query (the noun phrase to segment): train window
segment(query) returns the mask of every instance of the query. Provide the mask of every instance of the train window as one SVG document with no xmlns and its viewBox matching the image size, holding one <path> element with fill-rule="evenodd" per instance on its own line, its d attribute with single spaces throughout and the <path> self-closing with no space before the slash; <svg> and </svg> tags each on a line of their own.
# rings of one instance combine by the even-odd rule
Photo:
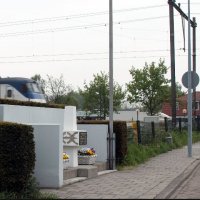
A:
<svg viewBox="0 0 200 200">
<path fill-rule="evenodd" d="M 7 91 L 7 97 L 10 98 L 12 97 L 12 91 L 13 90 L 9 89 Z"/>
<path fill-rule="evenodd" d="M 21 89 L 22 93 L 26 93 L 28 89 L 26 85 L 27 84 L 23 84 L 21 87 Z"/>
<path fill-rule="evenodd" d="M 27 83 L 27 85 L 28 89 L 32 92 L 38 93 L 42 93 L 41 92 L 37 84 L 38 83 Z"/>
<path fill-rule="evenodd" d="M 36 83 L 32 83 L 33 91 L 39 93 L 41 92 L 37 84 Z"/>
</svg>

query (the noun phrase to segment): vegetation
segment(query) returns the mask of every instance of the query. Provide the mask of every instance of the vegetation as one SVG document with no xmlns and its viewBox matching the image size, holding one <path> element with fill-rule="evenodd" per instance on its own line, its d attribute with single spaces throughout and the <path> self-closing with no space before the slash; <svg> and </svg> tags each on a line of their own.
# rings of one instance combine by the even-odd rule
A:
<svg viewBox="0 0 200 200">
<path fill-rule="evenodd" d="M 47 75 L 47 80 L 43 79 L 39 74 L 37 74 L 30 78 L 36 81 L 40 86 L 42 90 L 45 95 L 47 102 L 53 104 L 59 104 L 76 106 L 78 109 L 82 105 L 81 101 L 82 99 L 78 92 L 75 92 L 72 88 L 71 86 L 66 84 L 62 74 L 61 75 L 59 78 L 55 78 L 51 76 Z"/>
<path fill-rule="evenodd" d="M 170 80 L 166 79 L 165 76 L 167 73 L 167 68 L 164 61 L 160 59 L 158 65 L 154 61 L 150 64 L 145 63 L 145 66 L 140 69 L 137 67 L 132 67 L 129 71 L 132 77 L 131 81 L 125 85 L 126 90 L 122 91 L 122 86 L 115 82 L 114 81 L 113 98 L 113 110 L 117 111 L 121 109 L 125 106 L 126 109 L 135 109 L 139 108 L 141 112 L 142 111 L 146 112 L 151 115 L 157 114 L 161 110 L 162 102 L 171 102 L 171 91 Z M 75 91 L 71 86 L 66 84 L 62 73 L 59 78 L 55 78 L 51 76 L 47 75 L 46 79 L 42 78 L 39 73 L 31 77 L 34 80 L 39 84 L 46 97 L 47 102 L 52 104 L 56 104 L 69 105 L 76 106 L 77 110 L 81 110 L 86 112 L 86 117 L 92 114 L 96 114 L 101 119 L 105 119 L 109 111 L 108 107 L 109 103 L 109 77 L 107 73 L 101 71 L 101 72 L 93 75 L 94 79 L 88 83 L 87 85 L 85 81 L 83 84 L 84 88 L 83 90 L 79 88 Z M 181 86 L 177 81 L 176 86 L 176 91 L 177 97 L 183 96 L 185 93 L 181 90 Z M 129 101 L 124 104 L 125 100 Z"/>
<path fill-rule="evenodd" d="M 146 62 L 145 65 L 142 69 L 137 69 L 133 67 L 130 71 L 130 73 L 132 77 L 132 81 L 130 81 L 127 85 L 128 96 L 127 99 L 130 103 L 140 103 L 145 107 L 147 112 L 151 115 L 157 114 L 159 110 L 160 111 L 162 103 L 167 97 L 167 91 L 169 80 L 164 77 L 164 76 L 167 72 L 167 68 L 164 64 L 164 61 L 160 60 L 157 67 L 153 61 L 149 66 Z"/>
<path fill-rule="evenodd" d="M 109 110 L 109 83 L 108 76 L 106 73 L 102 72 L 100 74 L 94 75 L 94 80 L 89 83 L 88 86 L 85 82 L 84 86 L 84 90 L 80 91 L 84 99 L 83 109 L 89 112 L 89 114 L 97 114 L 99 118 L 104 119 L 106 119 L 106 116 L 108 116 Z M 116 111 L 120 108 L 123 100 L 124 100 L 125 96 L 125 92 L 123 92 L 122 88 L 119 84 L 115 83 L 114 82 L 113 95 L 113 110 Z"/>
<path fill-rule="evenodd" d="M 0 181 L 0 199 L 41 199 L 39 198 L 57 199 L 54 196 L 46 194 L 42 194 L 39 192 L 39 188 L 38 184 L 33 176 L 33 171 L 34 173 L 36 155 L 35 154 L 35 145 L 33 131 L 33 127 L 29 125 L 22 124 L 9 122 L 0 122 L 0 172 L 1 176 Z"/>
<path fill-rule="evenodd" d="M 177 98 L 183 96 L 187 94 L 183 91 L 182 92 L 182 87 L 177 81 L 176 83 L 176 94 Z M 171 102 L 171 86 L 167 86 L 167 92 L 166 90 L 167 93 L 165 101 Z"/>
<path fill-rule="evenodd" d="M 53 108 L 57 108 L 64 109 L 65 105 L 64 104 L 60 104 L 46 103 L 35 102 L 29 101 L 14 100 L 12 99 L 0 99 L 0 104 L 16 105 L 26 106 L 41 107 Z"/>
<path fill-rule="evenodd" d="M 40 192 L 40 190 L 35 178 L 33 177 L 32 176 L 29 180 L 29 181 L 27 185 L 25 189 L 19 193 L 13 192 L 9 192 L 3 191 L 5 192 L 0 192 L 0 199 L 58 199 L 58 197 L 57 196 L 53 194 L 45 193 Z"/>
<path fill-rule="evenodd" d="M 1 159 L 0 166 L 0 172 L 1 176 L 0 183 L 0 191 L 18 192 L 19 194 L 25 188 L 30 178 L 33 173 L 35 165 L 35 144 L 34 139 L 33 130 L 32 126 L 28 125 L 21 124 L 8 122 L 0 122 L 0 161 Z"/>
<path fill-rule="evenodd" d="M 153 157 L 162 153 L 165 153 L 173 149 L 180 148 L 186 145 L 188 140 L 187 132 L 181 132 L 175 131 L 171 134 L 172 136 L 173 141 L 172 143 L 168 143 L 165 141 L 161 141 L 157 143 L 153 143 L 150 145 L 132 144 L 128 144 L 128 150 L 127 154 L 124 159 L 122 164 L 118 166 L 118 169 L 122 169 L 126 167 L 133 167 L 138 165 L 139 164 L 143 163 L 152 157 Z M 193 143 L 200 141 L 200 133 L 198 132 L 193 132 Z"/>
</svg>

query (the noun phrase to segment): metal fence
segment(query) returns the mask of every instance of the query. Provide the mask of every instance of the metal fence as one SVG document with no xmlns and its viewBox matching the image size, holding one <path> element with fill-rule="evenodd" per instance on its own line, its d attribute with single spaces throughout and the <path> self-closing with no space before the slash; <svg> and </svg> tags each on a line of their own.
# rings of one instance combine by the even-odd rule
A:
<svg viewBox="0 0 200 200">
<path fill-rule="evenodd" d="M 164 121 L 158 123 L 152 122 L 142 122 L 138 121 L 130 123 L 127 124 L 128 134 L 128 143 L 136 143 L 143 144 L 145 145 L 158 143 L 163 141 L 170 142 L 170 133 L 173 129 L 172 125 L 172 121 L 166 118 Z M 181 132 L 188 129 L 188 122 L 187 118 L 177 118 L 176 121 L 176 125 L 175 129 L 178 131 Z M 193 131 L 200 131 L 200 117 L 196 117 L 198 118 L 194 118 L 192 123 Z"/>
</svg>

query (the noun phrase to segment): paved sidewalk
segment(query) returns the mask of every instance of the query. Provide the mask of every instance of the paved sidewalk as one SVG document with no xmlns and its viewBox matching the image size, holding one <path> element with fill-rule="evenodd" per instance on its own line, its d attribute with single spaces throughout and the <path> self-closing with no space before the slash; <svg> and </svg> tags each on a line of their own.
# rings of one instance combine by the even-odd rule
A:
<svg viewBox="0 0 200 200">
<path fill-rule="evenodd" d="M 200 199 L 200 166 L 199 164 L 195 170 L 194 169 L 191 175 L 183 182 L 173 194 L 169 196 L 169 199 Z"/>
<path fill-rule="evenodd" d="M 174 192 L 180 185 L 192 172 L 196 168 L 200 162 L 198 158 L 200 157 L 200 143 L 196 143 L 198 144 L 193 145 L 193 157 L 189 158 L 187 152 L 187 147 L 180 149 L 174 150 L 167 153 L 162 154 L 151 159 L 144 164 L 138 166 L 131 170 L 118 171 L 108 174 L 99 176 L 95 178 L 85 180 L 81 182 L 75 183 L 64 187 L 57 190 L 55 189 L 44 189 L 40 191 L 56 194 L 59 198 L 66 199 L 143 199 L 166 198 Z"/>
</svg>

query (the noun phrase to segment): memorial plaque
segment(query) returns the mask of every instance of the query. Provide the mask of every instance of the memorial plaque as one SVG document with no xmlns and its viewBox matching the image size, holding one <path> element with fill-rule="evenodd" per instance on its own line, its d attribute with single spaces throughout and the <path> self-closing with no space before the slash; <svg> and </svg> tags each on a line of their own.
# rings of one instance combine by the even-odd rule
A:
<svg viewBox="0 0 200 200">
<path fill-rule="evenodd" d="M 87 145 L 87 132 L 79 132 L 79 145 Z"/>
</svg>

